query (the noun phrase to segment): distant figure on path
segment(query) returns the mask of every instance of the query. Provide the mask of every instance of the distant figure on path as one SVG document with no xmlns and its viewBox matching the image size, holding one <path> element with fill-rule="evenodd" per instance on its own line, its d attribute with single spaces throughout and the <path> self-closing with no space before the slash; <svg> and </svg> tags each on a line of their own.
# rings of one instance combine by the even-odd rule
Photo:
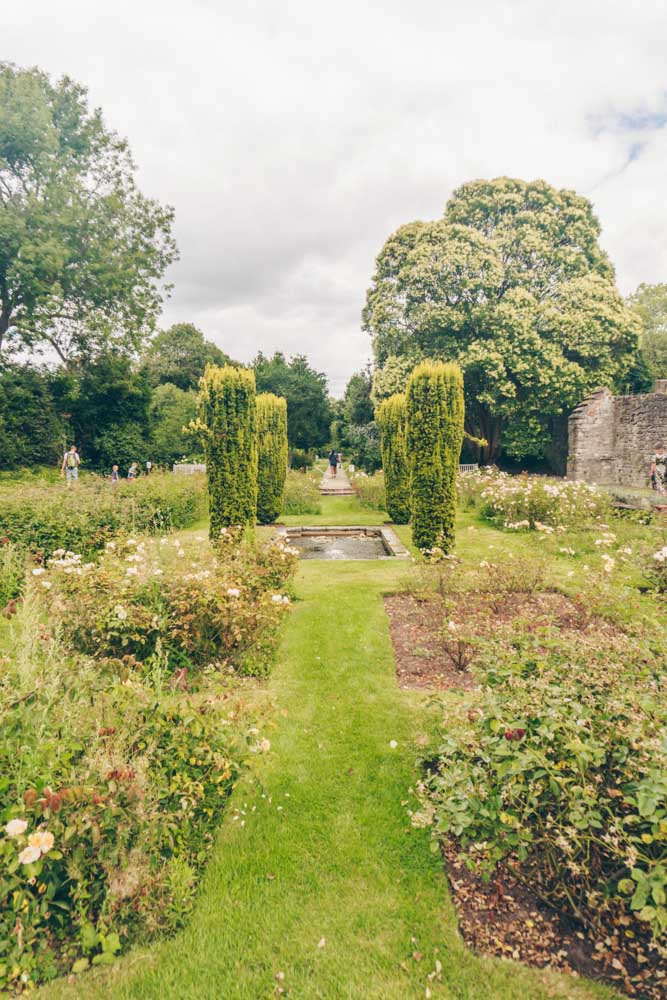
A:
<svg viewBox="0 0 667 1000">
<path fill-rule="evenodd" d="M 147 475 L 150 475 L 152 468 L 152 461 L 148 460 L 145 464 L 146 472 Z"/>
<path fill-rule="evenodd" d="M 341 468 L 342 471 L 343 458 L 342 453 L 338 452 L 337 455 L 337 466 Z"/>
<path fill-rule="evenodd" d="M 112 467 L 111 480 L 112 486 L 118 485 L 119 481 L 119 467 L 116 463 Z"/>
<path fill-rule="evenodd" d="M 333 477 L 335 477 L 337 473 L 338 456 L 336 452 L 332 449 L 328 455 L 328 459 L 330 468 L 330 472 Z"/>
<path fill-rule="evenodd" d="M 655 447 L 655 452 L 651 460 L 650 473 L 651 484 L 653 489 L 662 494 L 667 493 L 667 456 L 663 443 L 658 443 Z"/>
<path fill-rule="evenodd" d="M 72 445 L 70 449 L 64 454 L 61 469 L 61 476 L 66 477 L 66 484 L 69 489 L 72 482 L 78 480 L 78 469 L 80 462 L 80 457 L 78 454 L 76 446 Z"/>
<path fill-rule="evenodd" d="M 127 477 L 128 481 L 133 481 L 137 477 L 138 473 L 138 465 L 135 461 L 129 466 Z"/>
</svg>

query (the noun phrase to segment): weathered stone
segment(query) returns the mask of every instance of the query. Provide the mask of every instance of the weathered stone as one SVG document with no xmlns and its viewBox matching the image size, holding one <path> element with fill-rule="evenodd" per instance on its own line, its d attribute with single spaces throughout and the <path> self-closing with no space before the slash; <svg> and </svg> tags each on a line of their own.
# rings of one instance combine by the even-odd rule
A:
<svg viewBox="0 0 667 1000">
<path fill-rule="evenodd" d="M 643 487 L 649 485 L 649 466 L 656 444 L 660 442 L 667 444 L 667 380 L 661 380 L 656 385 L 655 393 L 630 396 L 615 396 L 607 389 L 598 390 L 580 404 L 570 417 L 568 425 L 569 448 L 567 470 L 568 478 L 594 483 Z"/>
</svg>

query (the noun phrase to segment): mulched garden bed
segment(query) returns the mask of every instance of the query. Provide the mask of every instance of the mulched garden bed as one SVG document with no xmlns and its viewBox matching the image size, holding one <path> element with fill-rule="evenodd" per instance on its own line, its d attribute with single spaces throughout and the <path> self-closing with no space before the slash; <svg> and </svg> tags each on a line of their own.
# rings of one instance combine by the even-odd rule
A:
<svg viewBox="0 0 667 1000">
<path fill-rule="evenodd" d="M 543 904 L 505 868 L 499 866 L 496 877 L 487 883 L 468 869 L 458 854 L 455 842 L 451 840 L 443 849 L 447 874 L 457 912 L 461 934 L 466 944 L 478 953 L 515 960 L 540 968 L 548 968 L 609 983 L 626 996 L 646 1000 L 663 1000 L 667 995 L 667 964 L 649 949 L 645 931 L 637 922 L 619 927 L 608 936 L 595 940 L 573 922 L 565 919 Z M 628 931 L 636 936 L 627 938 Z"/>
<path fill-rule="evenodd" d="M 452 620 L 463 631 L 481 637 L 494 635 L 500 627 L 515 625 L 523 632 L 538 633 L 541 628 L 554 627 L 563 635 L 578 633 L 584 642 L 587 634 L 599 641 L 606 634 L 612 641 L 623 633 L 613 624 L 589 613 L 583 605 L 559 593 L 551 591 L 539 591 L 534 593 L 516 592 L 455 594 L 444 598 L 435 593 L 420 595 L 406 593 L 387 595 L 384 602 L 390 625 L 390 632 L 396 659 L 399 685 L 404 689 L 474 689 L 478 683 L 470 671 L 456 667 L 457 644 L 446 632 L 447 623 Z"/>
</svg>

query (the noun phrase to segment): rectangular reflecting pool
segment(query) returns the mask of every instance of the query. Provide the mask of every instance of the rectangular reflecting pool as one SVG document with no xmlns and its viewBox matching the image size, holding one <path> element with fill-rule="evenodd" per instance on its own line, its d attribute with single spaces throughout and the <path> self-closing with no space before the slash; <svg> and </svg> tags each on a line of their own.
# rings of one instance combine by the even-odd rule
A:
<svg viewBox="0 0 667 1000">
<path fill-rule="evenodd" d="M 288 544 L 300 550 L 300 558 L 305 559 L 334 560 L 372 560 L 392 558 L 408 558 L 409 554 L 390 527 L 321 527 L 286 528 L 280 533 Z"/>
</svg>

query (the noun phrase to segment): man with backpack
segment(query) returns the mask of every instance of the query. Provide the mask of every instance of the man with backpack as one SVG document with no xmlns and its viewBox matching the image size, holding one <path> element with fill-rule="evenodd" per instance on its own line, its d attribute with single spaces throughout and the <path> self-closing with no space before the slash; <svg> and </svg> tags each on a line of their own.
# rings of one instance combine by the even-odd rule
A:
<svg viewBox="0 0 667 1000">
<path fill-rule="evenodd" d="M 78 480 L 78 469 L 80 462 L 80 457 L 78 454 L 76 446 L 72 445 L 70 449 L 64 454 L 61 469 L 61 476 L 66 477 L 66 482 L 68 489 L 72 482 Z"/>
</svg>

